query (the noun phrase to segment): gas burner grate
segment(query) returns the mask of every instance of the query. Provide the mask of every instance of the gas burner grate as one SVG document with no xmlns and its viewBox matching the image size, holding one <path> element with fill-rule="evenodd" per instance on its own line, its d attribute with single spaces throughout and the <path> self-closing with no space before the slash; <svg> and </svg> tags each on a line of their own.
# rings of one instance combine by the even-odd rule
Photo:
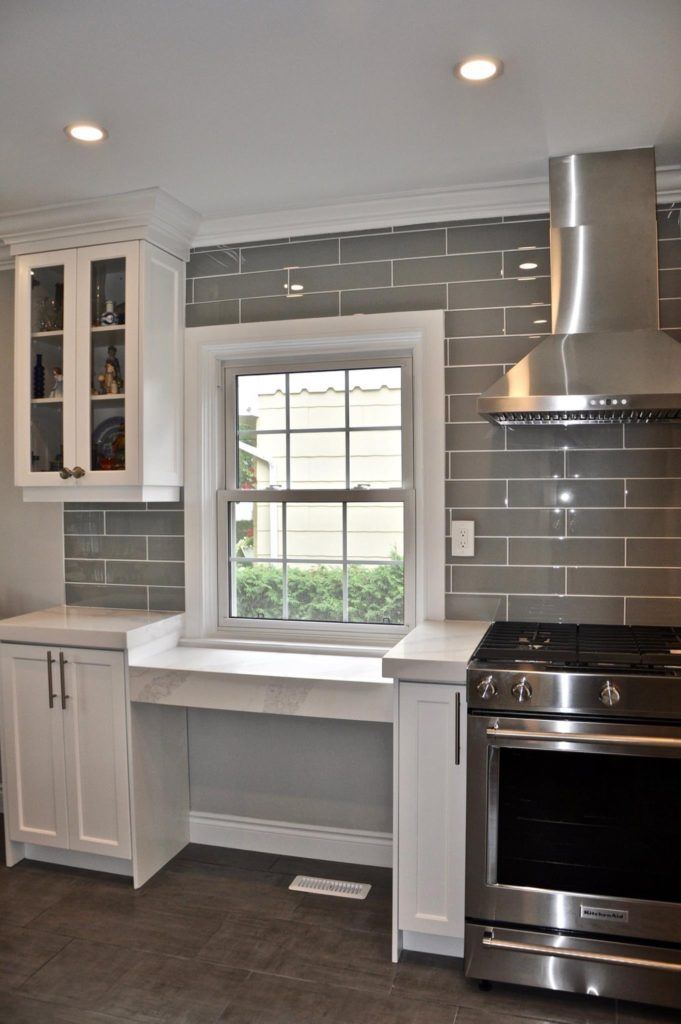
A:
<svg viewBox="0 0 681 1024">
<path fill-rule="evenodd" d="M 598 667 L 615 666 L 639 669 L 643 666 L 681 666 L 681 627 L 637 626 L 515 622 L 496 622 L 491 626 L 474 654 L 474 658 L 480 661 L 510 661 L 514 663 L 537 663 L 545 665 Z"/>
</svg>

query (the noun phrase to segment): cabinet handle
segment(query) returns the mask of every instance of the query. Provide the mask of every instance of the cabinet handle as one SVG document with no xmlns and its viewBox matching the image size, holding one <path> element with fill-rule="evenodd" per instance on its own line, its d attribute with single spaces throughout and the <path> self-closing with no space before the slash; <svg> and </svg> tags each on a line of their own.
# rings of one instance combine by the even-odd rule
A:
<svg viewBox="0 0 681 1024">
<path fill-rule="evenodd" d="M 85 470 L 78 466 L 75 466 L 73 469 L 72 474 L 75 479 L 81 479 L 85 474 Z"/>
<path fill-rule="evenodd" d="M 59 476 L 63 479 L 68 479 L 74 475 L 69 468 L 64 466 L 59 472 Z"/>
<path fill-rule="evenodd" d="M 461 696 L 458 691 L 455 695 L 455 765 L 458 766 L 461 764 Z"/>
<path fill-rule="evenodd" d="M 69 698 L 65 691 L 65 677 L 64 666 L 68 663 L 64 657 L 63 651 L 59 651 L 60 682 L 61 692 L 61 704 L 62 710 L 66 710 L 66 702 Z"/>
<path fill-rule="evenodd" d="M 54 661 L 52 657 L 52 653 L 49 649 L 46 654 L 47 664 L 48 694 L 48 700 L 50 709 L 54 708 L 55 694 L 53 688 L 53 682 L 52 665 Z"/>
</svg>

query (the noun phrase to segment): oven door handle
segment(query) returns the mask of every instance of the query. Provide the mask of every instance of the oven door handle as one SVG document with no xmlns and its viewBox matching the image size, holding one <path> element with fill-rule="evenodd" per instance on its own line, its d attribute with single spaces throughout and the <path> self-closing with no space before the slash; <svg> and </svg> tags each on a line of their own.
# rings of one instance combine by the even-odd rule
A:
<svg viewBox="0 0 681 1024">
<path fill-rule="evenodd" d="M 642 967 L 675 972 L 681 972 L 681 963 L 651 960 L 623 955 L 602 953 L 595 951 L 584 951 L 567 947 L 554 947 L 495 938 L 493 932 L 486 932 L 482 939 L 482 944 L 488 947 L 516 952 L 552 956 L 569 959 L 598 962 L 633 967 Z"/>
<path fill-rule="evenodd" d="M 644 746 L 662 748 L 681 748 L 681 738 L 660 736 L 626 735 L 606 733 L 558 732 L 551 732 L 536 730 L 524 730 L 488 727 L 486 731 L 487 736 L 491 738 L 536 740 L 553 742 L 562 741 L 591 744 L 622 746 Z"/>
</svg>

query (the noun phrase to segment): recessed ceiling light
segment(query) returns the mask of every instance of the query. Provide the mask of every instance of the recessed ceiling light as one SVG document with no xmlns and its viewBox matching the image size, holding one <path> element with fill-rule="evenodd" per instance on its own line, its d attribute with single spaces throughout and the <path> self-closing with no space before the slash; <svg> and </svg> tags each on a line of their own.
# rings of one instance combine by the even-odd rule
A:
<svg viewBox="0 0 681 1024">
<path fill-rule="evenodd" d="M 464 59 L 456 65 L 454 72 L 458 77 L 466 81 L 473 82 L 480 82 L 490 80 L 499 76 L 503 71 L 503 65 L 502 61 L 494 57 L 482 56 L 475 56 Z"/>
<path fill-rule="evenodd" d="M 532 270 L 537 268 L 538 264 L 534 262 L 524 262 L 519 265 L 519 269 L 524 270 Z"/>
<path fill-rule="evenodd" d="M 79 122 L 67 125 L 63 130 L 69 138 L 83 142 L 98 142 L 108 137 L 108 132 L 100 126 L 93 123 Z"/>
</svg>

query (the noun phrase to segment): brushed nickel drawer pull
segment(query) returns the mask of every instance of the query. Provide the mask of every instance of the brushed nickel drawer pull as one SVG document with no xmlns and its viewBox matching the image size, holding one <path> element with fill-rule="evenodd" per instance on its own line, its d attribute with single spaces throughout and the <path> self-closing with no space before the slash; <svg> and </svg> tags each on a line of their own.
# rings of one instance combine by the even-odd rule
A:
<svg viewBox="0 0 681 1024">
<path fill-rule="evenodd" d="M 495 938 L 493 934 L 486 933 L 482 939 L 482 944 L 488 947 L 517 952 L 550 956 L 554 956 L 562 958 L 605 963 L 616 965 L 642 967 L 675 972 L 681 972 L 681 963 L 651 960 L 623 955 L 581 951 L 573 948 L 550 947 L 542 945 Z"/>
<path fill-rule="evenodd" d="M 52 665 L 55 659 L 53 659 L 51 650 L 48 650 L 46 654 L 47 666 L 48 694 L 48 699 L 50 710 L 54 707 L 55 695 L 53 687 L 53 680 Z"/>
<path fill-rule="evenodd" d="M 65 675 L 64 666 L 68 663 L 64 657 L 63 651 L 59 651 L 60 682 L 61 692 L 61 704 L 62 710 L 66 710 L 66 701 L 70 698 L 66 693 Z"/>
</svg>

